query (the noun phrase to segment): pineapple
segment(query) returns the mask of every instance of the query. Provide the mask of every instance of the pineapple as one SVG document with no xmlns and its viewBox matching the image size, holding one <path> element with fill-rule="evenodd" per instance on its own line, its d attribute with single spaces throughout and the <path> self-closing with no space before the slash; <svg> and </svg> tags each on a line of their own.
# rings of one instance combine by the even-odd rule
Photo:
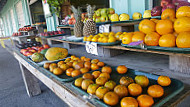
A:
<svg viewBox="0 0 190 107">
<path fill-rule="evenodd" d="M 85 24 L 84 25 L 83 30 L 83 34 L 84 36 L 95 35 L 96 31 L 96 24 L 93 20 L 93 16 L 95 8 L 95 6 L 88 5 L 87 8 L 87 12 L 88 18 Z"/>
<path fill-rule="evenodd" d="M 81 7 L 78 7 L 77 9 L 73 6 L 71 6 L 71 10 L 73 11 L 76 22 L 74 25 L 74 35 L 77 37 L 82 37 L 83 29 L 83 22 L 81 20 L 81 13 L 82 15 Z"/>
</svg>

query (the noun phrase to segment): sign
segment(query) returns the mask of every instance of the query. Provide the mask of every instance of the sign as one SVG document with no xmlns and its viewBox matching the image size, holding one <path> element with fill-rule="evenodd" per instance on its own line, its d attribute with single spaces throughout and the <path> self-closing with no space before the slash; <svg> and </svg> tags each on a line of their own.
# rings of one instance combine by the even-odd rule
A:
<svg viewBox="0 0 190 107">
<path fill-rule="evenodd" d="M 99 33 L 108 32 L 110 32 L 110 24 L 106 24 L 104 25 L 100 25 L 99 28 Z"/>
<path fill-rule="evenodd" d="M 87 53 L 89 53 L 93 54 L 98 55 L 97 43 L 91 42 L 86 42 L 86 45 L 85 45 Z"/>
</svg>

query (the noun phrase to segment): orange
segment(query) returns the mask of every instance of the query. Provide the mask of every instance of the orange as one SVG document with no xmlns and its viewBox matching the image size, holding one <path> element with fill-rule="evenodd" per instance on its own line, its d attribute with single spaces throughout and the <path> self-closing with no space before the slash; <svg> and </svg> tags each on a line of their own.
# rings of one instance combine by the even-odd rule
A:
<svg viewBox="0 0 190 107">
<path fill-rule="evenodd" d="M 89 72 L 89 69 L 87 68 L 81 68 L 80 71 L 82 74 Z"/>
<path fill-rule="evenodd" d="M 167 19 L 163 20 L 159 20 L 157 24 L 156 25 L 156 31 L 161 35 L 172 33 L 173 33 L 173 22 L 170 20 Z"/>
<path fill-rule="evenodd" d="M 71 59 L 72 58 L 69 58 L 65 59 L 65 61 L 70 61 Z"/>
<path fill-rule="evenodd" d="M 105 65 L 105 63 L 103 62 L 99 62 L 96 64 L 100 67 L 106 66 Z"/>
<path fill-rule="evenodd" d="M 166 35 L 162 35 L 159 40 L 159 46 L 164 47 L 175 47 L 176 43 L 176 37 L 172 34 L 164 34 Z"/>
<path fill-rule="evenodd" d="M 57 75 L 61 75 L 63 72 L 61 68 L 56 68 L 54 69 L 53 70 L 53 74 Z"/>
<path fill-rule="evenodd" d="M 155 22 L 156 23 L 160 20 L 156 19 L 152 18 L 154 19 L 149 19 Z"/>
<path fill-rule="evenodd" d="M 190 20 L 190 17 L 183 17 L 176 19 L 176 21 L 174 23 L 174 28 L 176 33 L 185 32 L 186 31 L 190 31 L 190 22 L 189 24 Z"/>
<path fill-rule="evenodd" d="M 102 71 L 101 69 L 102 73 L 109 73 L 109 75 L 112 71 L 112 68 L 109 66 L 106 66 L 102 67 Z"/>
<path fill-rule="evenodd" d="M 91 66 L 91 70 L 95 70 L 99 69 L 99 66 L 96 64 L 92 63 Z"/>
<path fill-rule="evenodd" d="M 66 71 L 69 67 L 69 65 L 65 64 L 63 64 L 59 67 L 64 71 Z"/>
<path fill-rule="evenodd" d="M 71 73 L 75 70 L 72 68 L 70 68 L 66 70 L 66 74 L 67 76 L 71 76 Z"/>
<path fill-rule="evenodd" d="M 59 66 L 66 63 L 63 61 L 59 61 L 57 64 L 58 67 L 61 67 Z"/>
<path fill-rule="evenodd" d="M 173 9 L 166 9 L 162 12 L 161 17 L 162 21 L 164 19 L 169 19 L 170 20 L 175 18 L 176 14 L 175 15 L 175 10 Z"/>
<path fill-rule="evenodd" d="M 148 33 L 145 37 L 145 44 L 148 46 L 157 46 L 159 44 L 159 40 L 160 36 L 159 34 L 155 32 L 150 32 L 152 33 Z"/>
<path fill-rule="evenodd" d="M 148 95 L 144 94 L 137 97 L 137 99 L 138 103 L 140 107 L 151 107 L 154 103 L 154 101 L 152 97 Z"/>
<path fill-rule="evenodd" d="M 178 34 L 180 35 L 178 35 L 176 40 L 176 44 L 178 48 L 190 48 L 190 31 L 188 32 L 182 32 Z"/>
<path fill-rule="evenodd" d="M 142 75 L 137 75 L 135 78 L 135 82 L 143 87 L 147 87 L 149 83 L 149 80 L 146 76 Z"/>
<path fill-rule="evenodd" d="M 171 83 L 171 79 L 167 76 L 159 76 L 157 81 L 159 85 L 164 86 L 169 86 Z"/>
<path fill-rule="evenodd" d="M 87 89 L 87 93 L 94 94 L 96 93 L 96 91 L 99 87 L 99 85 L 95 84 L 90 84 Z"/>
<path fill-rule="evenodd" d="M 104 95 L 103 100 L 104 102 L 109 105 L 112 106 L 116 105 L 119 101 L 119 96 L 114 92 L 108 92 Z"/>
<path fill-rule="evenodd" d="M 158 98 L 162 96 L 163 96 L 164 92 L 164 89 L 159 85 L 153 85 L 149 86 L 149 87 L 147 91 L 148 94 L 154 98 Z"/>
<path fill-rule="evenodd" d="M 128 86 L 129 84 L 134 83 L 134 81 L 131 77 L 127 76 L 123 76 L 122 78 L 121 76 L 119 83 L 122 85 Z"/>
<path fill-rule="evenodd" d="M 87 89 L 89 85 L 94 83 L 92 80 L 88 79 L 84 79 L 82 82 L 81 87 L 83 90 L 87 90 Z"/>
<path fill-rule="evenodd" d="M 136 99 L 132 97 L 124 97 L 121 101 L 120 103 L 121 107 L 138 107 L 138 103 Z"/>
<path fill-rule="evenodd" d="M 137 96 L 141 94 L 142 92 L 142 88 L 139 84 L 133 83 L 132 83 L 128 86 L 128 90 L 130 94 L 130 95 L 135 96 Z"/>
<path fill-rule="evenodd" d="M 106 77 L 99 77 L 95 80 L 96 84 L 97 84 L 101 86 L 103 86 L 108 80 L 108 78 Z"/>
<path fill-rule="evenodd" d="M 84 68 L 84 63 L 83 62 L 79 62 L 75 64 L 74 68 L 80 70 L 78 69 Z"/>
<path fill-rule="evenodd" d="M 183 6 L 179 8 L 176 13 L 176 18 L 185 17 L 190 17 L 190 6 Z"/>
<path fill-rule="evenodd" d="M 83 62 L 86 57 L 84 56 L 83 56 L 80 58 Z"/>
<path fill-rule="evenodd" d="M 124 44 L 128 44 L 132 42 L 133 33 L 132 35 L 132 33 L 128 33 L 124 35 L 122 39 L 122 43 Z"/>
<path fill-rule="evenodd" d="M 71 59 L 73 59 L 77 56 L 72 55 L 71 54 Z"/>
<path fill-rule="evenodd" d="M 81 78 L 78 78 L 76 79 L 74 84 L 76 85 L 74 86 L 81 87 L 82 83 L 82 82 L 84 79 L 80 77 Z"/>
<path fill-rule="evenodd" d="M 117 68 L 117 72 L 120 74 L 122 74 L 126 73 L 128 69 L 127 68 L 125 65 L 119 65 Z"/>
<path fill-rule="evenodd" d="M 69 62 L 65 63 L 70 67 L 74 67 L 72 66 L 73 64 L 73 62 Z"/>
<path fill-rule="evenodd" d="M 98 59 L 93 59 L 92 58 L 91 63 L 97 64 L 99 61 Z"/>
<path fill-rule="evenodd" d="M 110 90 L 113 90 L 115 88 L 116 84 L 117 83 L 111 80 L 108 81 L 103 85 Z"/>
<path fill-rule="evenodd" d="M 51 63 L 44 63 L 43 67 L 46 69 L 49 69 L 49 67 Z"/>
<path fill-rule="evenodd" d="M 93 75 L 89 73 L 85 73 L 82 77 L 84 79 L 89 79 L 93 80 Z"/>
<path fill-rule="evenodd" d="M 146 34 L 152 32 L 156 31 L 155 30 L 156 24 L 154 21 L 146 19 L 142 20 L 139 24 L 139 30 L 144 33 Z"/>
<path fill-rule="evenodd" d="M 84 61 L 90 61 L 92 59 L 88 58 L 85 58 Z"/>
<path fill-rule="evenodd" d="M 110 79 L 110 74 L 105 72 L 103 73 L 102 73 L 98 76 L 101 77 L 107 77 L 105 78 Z"/>
<path fill-rule="evenodd" d="M 103 86 L 99 87 L 96 91 L 96 96 L 101 99 L 103 99 L 103 97 L 109 90 L 109 89 Z"/>
<path fill-rule="evenodd" d="M 122 85 L 118 85 L 114 88 L 114 92 L 118 95 L 120 99 L 127 96 L 128 94 L 128 88 L 127 90 L 126 86 Z"/>
<path fill-rule="evenodd" d="M 51 72 L 53 72 L 53 69 L 56 68 L 57 68 L 57 64 L 55 63 L 51 63 L 49 66 L 50 73 Z"/>
<path fill-rule="evenodd" d="M 144 41 L 145 35 L 145 34 L 141 32 L 137 32 L 136 34 L 135 32 L 132 38 L 132 42 L 143 41 Z"/>
<path fill-rule="evenodd" d="M 89 68 L 90 70 L 91 66 L 91 62 L 88 62 L 88 61 L 84 63 L 84 67 L 87 68 Z"/>
<path fill-rule="evenodd" d="M 71 74 L 72 77 L 75 77 L 81 74 L 82 73 L 78 70 L 74 70 Z"/>
<path fill-rule="evenodd" d="M 101 73 L 100 71 L 94 71 L 92 74 L 95 79 L 98 78 Z"/>
</svg>

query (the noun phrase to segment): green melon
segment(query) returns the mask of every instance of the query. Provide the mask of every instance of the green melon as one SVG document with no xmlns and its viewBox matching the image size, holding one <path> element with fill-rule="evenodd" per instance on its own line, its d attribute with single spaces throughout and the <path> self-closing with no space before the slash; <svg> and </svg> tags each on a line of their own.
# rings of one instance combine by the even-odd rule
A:
<svg viewBox="0 0 190 107">
<path fill-rule="evenodd" d="M 47 60 L 52 61 L 62 59 L 66 57 L 67 57 L 68 53 L 68 50 L 64 48 L 56 47 L 51 47 L 53 48 L 49 48 L 46 53 L 45 56 Z"/>
<path fill-rule="evenodd" d="M 43 61 L 44 57 L 44 55 L 40 53 L 34 53 L 31 58 L 33 58 L 31 59 L 35 62 L 39 62 Z"/>
</svg>

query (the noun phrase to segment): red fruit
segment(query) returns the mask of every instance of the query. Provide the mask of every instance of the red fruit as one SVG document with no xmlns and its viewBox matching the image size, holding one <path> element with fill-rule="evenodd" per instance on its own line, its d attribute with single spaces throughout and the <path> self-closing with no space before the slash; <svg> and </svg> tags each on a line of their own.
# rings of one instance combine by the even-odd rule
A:
<svg viewBox="0 0 190 107">
<path fill-rule="evenodd" d="M 47 44 L 46 44 L 42 46 L 44 47 L 42 48 L 47 49 L 51 47 Z"/>
<path fill-rule="evenodd" d="M 173 0 L 162 0 L 161 3 L 162 8 L 163 7 L 173 2 L 171 1 Z"/>
<path fill-rule="evenodd" d="M 68 23 L 70 26 L 73 22 L 73 20 L 71 19 L 70 20 L 69 18 Z"/>
<path fill-rule="evenodd" d="M 160 16 L 162 12 L 162 7 L 161 6 L 157 6 L 153 8 L 151 12 L 151 16 Z"/>
<path fill-rule="evenodd" d="M 21 48 L 20 53 L 24 54 L 26 51 L 29 51 L 26 49 L 22 49 Z"/>
</svg>

